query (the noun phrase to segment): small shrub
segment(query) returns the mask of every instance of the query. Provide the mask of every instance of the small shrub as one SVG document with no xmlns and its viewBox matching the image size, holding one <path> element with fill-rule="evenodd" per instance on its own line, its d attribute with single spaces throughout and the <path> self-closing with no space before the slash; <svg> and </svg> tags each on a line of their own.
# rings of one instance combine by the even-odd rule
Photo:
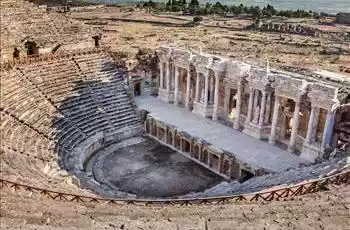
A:
<svg viewBox="0 0 350 230">
<path fill-rule="evenodd" d="M 198 22 L 203 21 L 203 17 L 199 16 L 195 16 L 194 18 L 193 16 L 193 22 Z"/>
</svg>

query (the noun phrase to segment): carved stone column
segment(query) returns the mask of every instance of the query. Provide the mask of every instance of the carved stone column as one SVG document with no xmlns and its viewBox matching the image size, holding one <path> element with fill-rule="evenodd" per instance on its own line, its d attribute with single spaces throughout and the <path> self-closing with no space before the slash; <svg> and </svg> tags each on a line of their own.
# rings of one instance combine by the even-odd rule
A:
<svg viewBox="0 0 350 230">
<path fill-rule="evenodd" d="M 211 152 L 209 151 L 207 151 L 207 164 L 210 169 L 211 167 Z"/>
<path fill-rule="evenodd" d="M 219 82 L 220 84 L 219 77 L 219 73 L 215 73 L 215 83 L 214 100 L 214 105 L 212 119 L 213 120 L 215 121 L 218 120 L 218 115 L 219 99 Z"/>
<path fill-rule="evenodd" d="M 258 105 L 259 93 L 260 91 L 256 89 L 254 91 L 254 97 L 253 110 L 255 113 L 255 109 L 256 109 Z"/>
<path fill-rule="evenodd" d="M 262 92 L 262 97 L 260 109 L 259 124 L 259 126 L 262 126 L 264 122 L 265 108 L 266 108 L 267 92 L 265 91 Z"/>
<path fill-rule="evenodd" d="M 313 140 L 313 136 L 314 132 L 313 132 L 316 121 L 316 107 L 314 106 L 312 106 L 311 109 L 310 117 L 309 120 L 307 133 L 305 141 L 305 143 L 309 145 L 312 141 Z"/>
<path fill-rule="evenodd" d="M 240 123 L 241 104 L 242 94 L 242 84 L 241 82 L 237 82 L 237 92 L 236 107 L 236 111 L 234 123 L 233 128 L 235 129 L 239 129 Z"/>
<path fill-rule="evenodd" d="M 266 107 L 265 115 L 264 119 L 264 123 L 268 124 L 270 119 L 271 103 L 272 96 L 272 92 L 268 92 L 267 96 Z"/>
<path fill-rule="evenodd" d="M 209 105 L 208 104 L 208 97 L 209 81 L 209 73 L 208 71 L 205 75 L 205 82 L 204 101 L 205 106 Z"/>
<path fill-rule="evenodd" d="M 296 143 L 296 139 L 298 134 L 298 130 L 300 118 L 299 114 L 300 110 L 300 103 L 299 98 L 296 102 L 295 100 L 295 106 L 292 123 L 292 127 L 291 136 L 288 148 L 288 151 L 293 152 L 294 152 Z"/>
<path fill-rule="evenodd" d="M 179 104 L 179 70 L 178 68 L 180 67 L 175 66 L 175 82 L 174 97 L 174 104 L 177 105 Z"/>
<path fill-rule="evenodd" d="M 271 129 L 271 131 L 269 139 L 269 144 L 275 144 L 276 142 L 276 136 L 278 120 L 279 115 L 280 103 L 280 98 L 279 96 L 275 96 L 275 100 L 273 114 Z"/>
<path fill-rule="evenodd" d="M 186 86 L 186 95 L 185 106 L 188 110 L 190 107 L 189 105 L 190 101 L 190 83 L 191 77 L 190 72 L 190 68 L 188 68 L 187 71 Z"/>
<path fill-rule="evenodd" d="M 215 90 L 214 82 L 215 78 L 213 77 L 211 77 L 210 80 L 210 88 L 209 99 L 209 103 L 212 104 L 213 104 L 214 100 L 214 96 Z"/>
<path fill-rule="evenodd" d="M 246 122 L 249 123 L 250 123 L 251 119 L 252 119 L 253 105 L 254 90 L 253 87 L 250 87 L 249 99 L 248 108 L 247 118 Z"/>
<path fill-rule="evenodd" d="M 164 76 L 163 72 L 164 74 L 163 66 L 163 62 L 161 61 L 159 62 L 160 74 L 160 79 L 159 88 L 163 88 L 164 82 Z"/>
<path fill-rule="evenodd" d="M 170 82 L 170 76 L 171 78 L 170 73 L 171 73 L 170 68 L 170 64 L 167 60 L 166 65 L 166 89 L 169 94 L 171 86 L 170 84 L 171 80 Z"/>
<path fill-rule="evenodd" d="M 227 118 L 227 116 L 229 113 L 229 109 L 230 93 L 230 88 L 226 87 L 223 89 L 225 90 L 224 105 L 224 110 L 225 118 Z"/>
<path fill-rule="evenodd" d="M 195 91 L 196 89 L 195 94 L 195 102 L 199 102 L 200 98 L 200 74 L 198 71 L 196 74 L 196 86 Z"/>
<path fill-rule="evenodd" d="M 325 123 L 323 135 L 321 147 L 321 151 L 324 152 L 325 149 L 330 147 L 331 142 L 332 138 L 333 131 L 335 119 L 335 113 L 329 110 L 327 114 L 326 122 Z"/>
<path fill-rule="evenodd" d="M 218 172 L 221 173 L 222 173 L 223 159 L 223 154 L 220 154 L 218 160 L 218 167 L 217 165 L 218 169 Z"/>
</svg>

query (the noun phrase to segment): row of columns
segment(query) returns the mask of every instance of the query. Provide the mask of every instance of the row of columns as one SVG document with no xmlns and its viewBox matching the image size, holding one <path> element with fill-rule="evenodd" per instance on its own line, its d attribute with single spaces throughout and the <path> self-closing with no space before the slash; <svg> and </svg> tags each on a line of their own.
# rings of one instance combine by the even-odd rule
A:
<svg viewBox="0 0 350 230">
<path fill-rule="evenodd" d="M 265 91 L 265 90 L 261 91 L 252 87 L 250 87 L 249 96 L 248 109 L 247 118 L 247 122 L 251 122 L 253 117 L 253 111 L 255 111 L 255 109 L 260 108 L 260 109 L 258 113 L 257 121 L 253 122 L 261 126 L 262 126 L 266 123 L 268 123 L 270 115 L 270 108 L 272 97 L 272 92 Z M 262 95 L 260 105 L 258 105 L 259 98 L 260 94 L 260 91 Z"/>
<path fill-rule="evenodd" d="M 213 107 L 212 120 L 218 120 L 219 100 L 219 77 L 218 73 L 215 73 L 214 78 L 210 79 L 209 70 L 204 73 L 197 72 L 196 76 L 195 97 L 194 102 L 201 103 L 208 108 L 209 102 L 213 102 Z M 246 122 L 251 123 L 253 116 L 253 111 L 258 108 L 258 104 L 260 93 L 260 91 L 262 96 L 261 98 L 260 109 L 257 113 L 258 117 L 257 125 L 262 126 L 270 121 L 270 115 L 272 96 L 272 92 L 263 90 L 261 91 L 251 86 L 249 89 L 249 95 L 248 110 Z M 288 150 L 292 152 L 295 150 L 296 142 L 298 135 L 298 131 L 300 119 L 300 98 L 294 99 L 295 103 L 290 141 L 288 145 Z M 274 108 L 272 117 L 271 128 L 269 139 L 269 144 L 275 144 L 277 137 L 277 131 L 279 112 L 281 104 L 281 97 L 277 95 L 275 97 Z M 321 147 L 323 150 L 329 146 L 332 134 L 334 122 L 334 113 L 328 111 Z M 317 121 L 318 109 L 312 105 L 305 144 L 310 144 L 315 137 L 314 127 L 317 126 Z M 166 79 L 166 88 L 167 92 L 170 92 L 171 84 L 171 74 L 169 62 L 165 62 L 165 72 L 163 63 L 160 61 L 160 84 L 163 89 L 165 77 Z M 236 110 L 235 118 L 233 126 L 235 129 L 239 129 L 239 125 L 242 101 L 242 82 L 238 82 L 237 85 Z M 179 105 L 179 67 L 174 65 L 174 104 Z M 190 93 L 191 75 L 189 67 L 187 69 L 185 107 L 189 109 L 191 96 Z M 202 102 L 200 92 L 201 80 L 204 81 L 204 99 Z"/>
<path fill-rule="evenodd" d="M 218 120 L 219 95 L 219 82 L 220 84 L 218 73 L 215 73 L 214 77 L 210 79 L 209 72 L 208 70 L 204 75 L 204 100 L 202 101 L 199 99 L 201 98 L 200 91 L 200 84 L 202 76 L 200 72 L 197 72 L 196 77 L 195 98 L 195 102 L 199 103 L 199 102 L 203 103 L 207 107 L 209 103 L 213 103 L 213 109 L 212 120 Z M 171 75 L 170 66 L 169 62 L 165 62 L 165 77 L 164 74 L 164 62 L 160 62 L 160 87 L 164 89 L 164 81 L 166 81 L 166 91 L 169 93 L 171 90 Z M 180 66 L 174 66 L 174 104 L 179 106 L 179 70 Z M 186 79 L 186 90 L 185 103 L 185 107 L 189 109 L 190 108 L 191 88 L 190 89 L 191 79 L 191 74 L 190 69 L 188 66 L 186 69 L 187 74 Z"/>
<path fill-rule="evenodd" d="M 323 152 L 325 149 L 330 147 L 335 119 L 335 115 L 333 111 L 329 110 L 328 110 L 323 132 L 323 136 L 321 144 L 321 151 Z M 311 108 L 310 116 L 309 120 L 307 133 L 305 141 L 305 144 L 308 145 L 312 144 L 312 143 L 315 138 L 316 132 L 316 128 L 318 125 L 319 119 L 318 121 L 319 110 L 321 109 L 313 105 Z"/>
<path fill-rule="evenodd" d="M 170 70 L 170 63 L 168 62 L 159 62 L 160 74 L 160 88 L 164 88 L 167 90 L 165 91 L 170 92 L 171 88 Z M 164 86 L 164 80 L 166 83 L 165 87 Z M 164 70 L 164 63 L 165 65 L 165 71 Z M 164 71 L 165 73 L 165 75 L 164 76 Z"/>
<path fill-rule="evenodd" d="M 292 152 L 295 150 L 297 135 L 298 137 L 298 132 L 300 120 L 300 99 L 295 99 L 295 106 L 292 121 L 292 128 L 290 140 L 288 147 L 288 150 Z M 321 145 L 321 151 L 323 152 L 325 149 L 330 147 L 332 137 L 335 115 L 332 111 L 328 110 L 327 116 L 325 124 L 323 133 L 323 137 Z M 316 132 L 316 128 L 318 124 L 318 120 L 319 108 L 313 105 L 311 109 L 308 125 L 307 134 L 303 144 L 309 145 L 311 144 L 315 138 Z M 270 144 L 275 144 L 277 137 L 277 128 L 280 108 L 281 100 L 281 96 L 276 96 L 275 100 L 271 130 L 269 141 Z"/>
<path fill-rule="evenodd" d="M 290 140 L 288 146 L 288 151 L 293 152 L 295 149 L 296 142 L 298 134 L 299 125 L 300 119 L 299 112 L 300 114 L 300 99 L 297 99 L 293 101 L 295 101 L 295 105 L 294 110 L 292 121 L 292 127 Z M 270 144 L 274 144 L 276 143 L 277 135 L 277 129 L 279 114 L 281 101 L 281 97 L 276 95 L 275 100 L 273 115 L 270 134 L 269 141 Z"/>
</svg>

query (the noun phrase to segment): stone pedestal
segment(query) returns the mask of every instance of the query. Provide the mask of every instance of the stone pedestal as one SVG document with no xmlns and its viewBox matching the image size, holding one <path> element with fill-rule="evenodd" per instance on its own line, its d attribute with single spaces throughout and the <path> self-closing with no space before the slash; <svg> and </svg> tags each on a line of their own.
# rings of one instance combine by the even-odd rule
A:
<svg viewBox="0 0 350 230">
<path fill-rule="evenodd" d="M 167 91 L 167 89 L 162 89 L 160 88 L 158 92 L 158 98 L 162 101 L 166 103 L 170 103 L 174 102 L 174 91 Z"/>
<path fill-rule="evenodd" d="M 316 146 L 312 144 L 306 144 L 306 142 L 303 146 L 302 152 L 300 156 L 302 158 L 311 161 L 309 162 L 313 162 L 322 155 L 321 148 L 321 146 L 320 145 Z"/>
<path fill-rule="evenodd" d="M 257 139 L 268 139 L 270 134 L 271 126 L 267 126 L 267 125 L 262 126 L 249 122 L 250 123 L 245 123 L 245 126 L 243 132 L 244 133 L 253 137 Z"/>
<path fill-rule="evenodd" d="M 211 117 L 213 113 L 213 105 L 206 105 L 202 103 L 198 102 L 194 102 L 193 107 L 193 113 L 194 113 L 200 116 L 205 117 Z"/>
</svg>

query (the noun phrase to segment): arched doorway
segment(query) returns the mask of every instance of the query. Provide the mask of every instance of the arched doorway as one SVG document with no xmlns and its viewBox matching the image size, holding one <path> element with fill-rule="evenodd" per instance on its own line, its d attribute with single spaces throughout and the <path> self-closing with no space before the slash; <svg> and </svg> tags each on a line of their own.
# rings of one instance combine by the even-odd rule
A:
<svg viewBox="0 0 350 230">
<path fill-rule="evenodd" d="M 26 41 L 24 45 L 26 50 L 27 50 L 27 55 L 30 56 L 34 55 L 38 55 L 38 48 L 35 42 L 30 41 Z"/>
<path fill-rule="evenodd" d="M 13 54 L 13 58 L 16 59 L 18 59 L 20 56 L 20 51 L 16 48 L 18 47 L 14 48 Z"/>
<path fill-rule="evenodd" d="M 334 131 L 333 140 L 333 144 L 332 142 L 333 147 L 343 152 L 349 152 L 350 148 L 350 102 L 348 103 L 343 105 L 339 108 L 338 109 L 336 119 L 336 123 Z"/>
<path fill-rule="evenodd" d="M 100 46 L 100 42 L 101 36 L 97 35 L 92 37 L 94 40 L 94 45 L 96 48 Z"/>
<path fill-rule="evenodd" d="M 135 81 L 137 82 L 134 82 L 134 95 L 136 96 L 140 96 L 141 94 L 141 83 L 139 81 Z"/>
</svg>

